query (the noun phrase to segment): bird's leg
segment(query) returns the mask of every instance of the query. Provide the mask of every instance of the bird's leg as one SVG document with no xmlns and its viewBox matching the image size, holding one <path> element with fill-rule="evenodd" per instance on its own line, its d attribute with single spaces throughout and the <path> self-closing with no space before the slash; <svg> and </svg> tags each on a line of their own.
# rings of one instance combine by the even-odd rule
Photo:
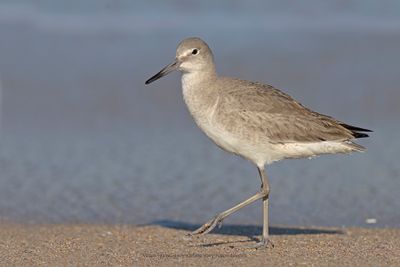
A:
<svg viewBox="0 0 400 267">
<path fill-rule="evenodd" d="M 252 203 L 257 200 L 265 197 L 266 195 L 264 190 L 261 190 L 261 191 L 244 201 L 229 209 L 217 215 L 209 221 L 196 230 L 189 234 L 190 235 L 201 235 L 206 234 L 213 230 L 216 226 L 222 223 L 223 219 L 242 208 Z"/>
<path fill-rule="evenodd" d="M 258 167 L 259 174 L 261 179 L 261 191 L 264 192 L 263 201 L 263 231 L 261 240 L 254 246 L 252 247 L 256 248 L 263 247 L 268 247 L 269 245 L 274 246 L 272 242 L 269 239 L 269 209 L 268 211 L 269 205 L 269 190 L 270 192 L 269 182 L 268 178 L 265 172 L 263 167 Z"/>
</svg>

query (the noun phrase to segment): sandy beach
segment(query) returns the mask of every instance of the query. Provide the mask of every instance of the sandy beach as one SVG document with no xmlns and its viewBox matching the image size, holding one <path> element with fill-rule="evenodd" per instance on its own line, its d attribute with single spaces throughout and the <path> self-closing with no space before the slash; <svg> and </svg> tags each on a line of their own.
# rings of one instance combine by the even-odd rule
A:
<svg viewBox="0 0 400 267">
<path fill-rule="evenodd" d="M 271 227 L 273 248 L 255 250 L 242 247 L 253 243 L 259 227 L 226 225 L 215 233 L 189 240 L 184 237 L 188 230 L 178 225 L 170 226 L 151 225 L 147 226 L 70 224 L 38 225 L 25 225 L 10 223 L 2 223 L 0 227 L 0 261 L 2 266 L 157 266 L 346 266 L 400 266 L 400 229 L 376 229 L 354 228 L 337 229 L 333 228 L 309 228 Z"/>
</svg>

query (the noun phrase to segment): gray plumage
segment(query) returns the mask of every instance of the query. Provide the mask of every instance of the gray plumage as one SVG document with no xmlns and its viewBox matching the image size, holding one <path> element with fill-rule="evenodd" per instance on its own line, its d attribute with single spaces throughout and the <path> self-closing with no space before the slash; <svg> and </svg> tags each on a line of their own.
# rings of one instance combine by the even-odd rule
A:
<svg viewBox="0 0 400 267">
<path fill-rule="evenodd" d="M 331 117 L 313 111 L 305 107 L 286 94 L 273 87 L 273 86 L 226 77 L 221 77 L 214 83 L 213 87 L 217 92 L 217 98 L 219 99 L 214 116 L 216 122 L 225 127 L 227 131 L 230 131 L 247 140 L 251 140 L 255 142 L 286 143 L 292 143 L 296 142 L 305 143 L 310 142 L 333 141 L 343 142 L 355 139 L 355 133 L 347 128 L 345 123 L 339 121 Z M 357 150 L 363 150 L 362 146 L 356 146 Z"/>
<path fill-rule="evenodd" d="M 270 85 L 227 77 L 222 77 L 217 75 L 211 50 L 205 42 L 198 38 L 189 38 L 184 40 L 178 45 L 175 61 L 145 82 L 150 83 L 178 68 L 183 73 L 182 78 L 183 97 L 192 116 L 198 125 L 205 133 L 211 139 L 220 147 L 229 152 L 242 156 L 255 164 L 259 171 L 262 184 L 260 192 L 245 201 L 226 211 L 221 213 L 191 234 L 204 234 L 210 231 L 227 216 L 258 199 L 263 198 L 264 219 L 263 236 L 260 245 L 269 245 L 268 232 L 268 207 L 269 185 L 264 169 L 264 165 L 278 160 L 290 158 L 312 157 L 320 154 L 362 152 L 365 148 L 353 142 L 354 138 L 366 137 L 369 130 L 349 125 L 333 118 L 310 110 L 289 96 Z"/>
</svg>

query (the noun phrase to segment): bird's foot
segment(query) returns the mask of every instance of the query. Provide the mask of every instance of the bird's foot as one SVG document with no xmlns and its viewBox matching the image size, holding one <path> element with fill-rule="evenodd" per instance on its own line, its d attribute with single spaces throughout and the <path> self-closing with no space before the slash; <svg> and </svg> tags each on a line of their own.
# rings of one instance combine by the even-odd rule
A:
<svg viewBox="0 0 400 267">
<path fill-rule="evenodd" d="M 250 246 L 249 248 L 259 249 L 260 248 L 274 248 L 274 245 L 272 241 L 269 238 L 265 239 L 267 238 L 262 238 L 260 241 L 255 244 Z"/>
<path fill-rule="evenodd" d="M 207 222 L 199 228 L 187 235 L 190 235 L 188 236 L 201 235 L 206 234 L 210 232 L 217 226 L 220 228 L 222 225 L 223 218 L 222 218 L 218 215 Z"/>
<path fill-rule="evenodd" d="M 274 248 L 274 245 L 272 241 L 268 238 L 267 239 L 263 238 L 261 240 L 256 243 L 251 245 L 241 246 L 241 247 L 249 249 L 261 249 Z"/>
</svg>

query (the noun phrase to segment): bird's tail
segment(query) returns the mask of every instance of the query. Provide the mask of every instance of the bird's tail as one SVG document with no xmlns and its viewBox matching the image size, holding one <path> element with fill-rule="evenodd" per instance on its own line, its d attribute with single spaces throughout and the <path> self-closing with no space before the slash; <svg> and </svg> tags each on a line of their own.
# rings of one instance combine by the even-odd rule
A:
<svg viewBox="0 0 400 267">
<path fill-rule="evenodd" d="M 343 143 L 353 151 L 356 152 L 365 152 L 366 150 L 366 148 L 358 144 L 351 141 L 346 141 Z"/>
</svg>

